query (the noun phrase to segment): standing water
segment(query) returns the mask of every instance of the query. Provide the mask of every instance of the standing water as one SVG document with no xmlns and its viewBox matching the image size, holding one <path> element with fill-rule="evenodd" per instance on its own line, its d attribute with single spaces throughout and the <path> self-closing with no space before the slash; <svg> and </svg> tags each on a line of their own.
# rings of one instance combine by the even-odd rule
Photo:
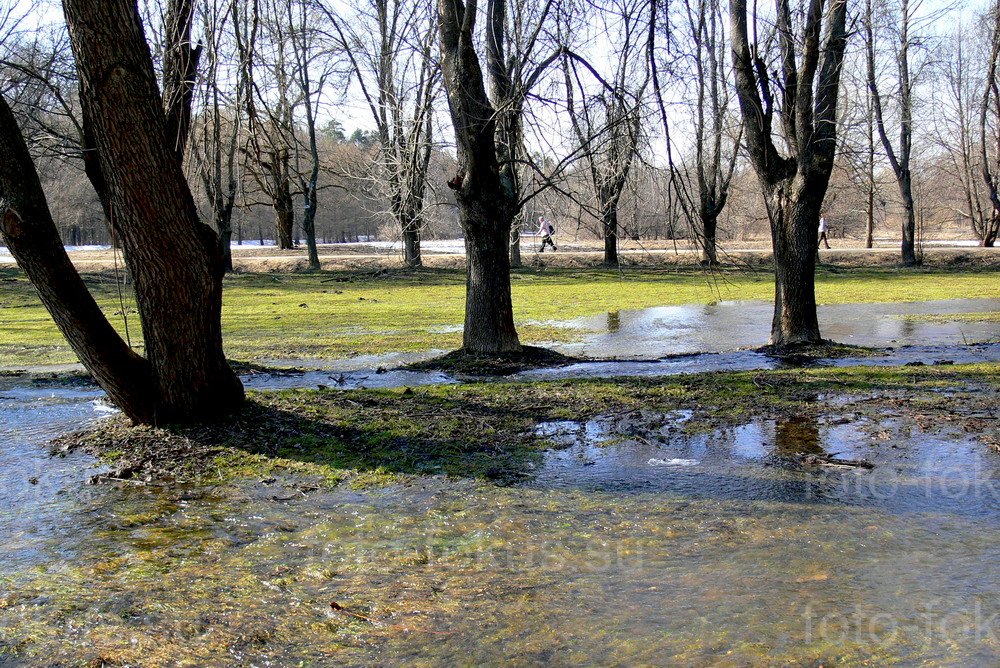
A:
<svg viewBox="0 0 1000 668">
<path fill-rule="evenodd" d="M 538 424 L 538 433 L 554 445 L 525 483 L 510 487 L 436 476 L 376 489 L 301 490 L 293 479 L 247 480 L 216 487 L 85 485 L 96 464 L 85 455 L 49 456 L 46 439 L 96 419 L 107 410 L 94 390 L 56 387 L 8 388 L 3 391 L 2 518 L 0 525 L 0 665 L 288 665 L 304 663 L 441 665 L 492 664 L 740 665 L 805 664 L 995 665 L 1000 659 L 1000 457 L 957 426 L 925 430 L 905 412 L 872 412 L 869 397 L 819 396 L 809 413 L 779 421 L 765 420 L 691 428 L 691 413 L 642 413 Z"/>
<path fill-rule="evenodd" d="M 109 414 L 93 387 L 7 381 L 0 396 L 0 666 L 15 665 L 534 665 L 998 665 L 1000 658 L 1000 458 L 987 444 L 997 437 L 996 410 L 978 408 L 970 419 L 929 421 L 903 387 L 904 403 L 875 405 L 869 396 L 819 395 L 800 416 L 707 422 L 687 412 L 640 412 L 538 424 L 536 433 L 553 447 L 525 466 L 533 473 L 521 484 L 503 487 L 472 479 L 424 476 L 384 487 L 317 489 L 280 473 L 212 486 L 86 484 L 101 467 L 84 453 L 50 454 L 48 441 Z M 717 354 L 526 373 L 528 378 L 766 368 L 776 362 L 755 352 L 734 352 L 746 307 L 721 311 L 731 324 Z M 349 369 L 298 374 L 256 374 L 246 382 L 257 389 L 302 385 L 349 389 L 452 382 L 444 374 Z M 897 343 L 918 345 L 889 352 L 877 363 L 1000 360 L 1000 345 L 956 347 L 956 331 L 936 332 L 932 321 L 914 320 L 920 331 L 899 329 Z M 644 315 L 619 314 L 601 351 L 645 349 L 672 336 Z M 690 337 L 706 336 L 691 319 Z M 685 352 L 666 342 L 660 352 Z M 703 331 L 721 331 L 717 319 Z"/>
</svg>

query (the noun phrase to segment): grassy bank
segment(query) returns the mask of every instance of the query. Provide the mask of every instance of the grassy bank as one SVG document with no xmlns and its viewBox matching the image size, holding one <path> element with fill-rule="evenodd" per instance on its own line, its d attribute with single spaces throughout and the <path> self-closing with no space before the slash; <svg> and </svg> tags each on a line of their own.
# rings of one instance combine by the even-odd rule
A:
<svg viewBox="0 0 1000 668">
<path fill-rule="evenodd" d="M 394 482 L 406 477 L 442 474 L 510 484 L 530 475 L 542 452 L 555 444 L 536 430 L 538 423 L 561 420 L 586 421 L 592 418 L 629 415 L 638 432 L 663 425 L 663 416 L 679 410 L 692 412 L 684 429 L 701 430 L 758 419 L 779 419 L 821 411 L 833 395 L 872 396 L 865 409 L 876 412 L 901 402 L 929 421 L 956 423 L 964 415 L 991 414 L 1000 384 L 1000 363 L 933 367 L 808 369 L 712 373 L 660 378 L 585 379 L 555 382 L 490 382 L 381 390 L 295 390 L 253 393 L 243 413 L 221 425 L 179 429 L 133 427 L 120 417 L 97 430 L 65 438 L 66 447 L 82 447 L 106 459 L 114 468 L 111 478 L 162 478 L 219 482 L 239 477 L 260 478 L 281 472 L 302 475 L 323 486 L 348 482 L 356 486 Z"/>
<path fill-rule="evenodd" d="M 227 278 L 223 315 L 227 354 L 238 360 L 297 358 L 334 359 L 391 352 L 412 352 L 459 347 L 464 309 L 464 273 L 450 269 L 415 272 L 284 274 L 240 274 Z M 552 322 L 621 310 L 725 300 L 771 300 L 773 288 L 770 273 L 729 271 L 712 275 L 695 269 L 631 271 L 526 269 L 513 274 L 515 317 L 524 343 L 563 341 L 579 335 L 581 331 L 553 326 Z M 817 297 L 820 304 L 913 301 L 938 299 L 1000 297 L 1000 285 L 994 271 L 969 269 L 900 270 L 887 268 L 821 269 L 817 277 Z M 75 359 L 39 302 L 32 287 L 16 269 L 2 269 L 0 301 L 0 368 L 72 363 Z M 126 288 L 122 302 L 114 275 L 102 273 L 85 276 L 103 309 L 122 331 L 127 313 L 133 342 L 138 344 L 139 328 L 134 299 Z"/>
</svg>

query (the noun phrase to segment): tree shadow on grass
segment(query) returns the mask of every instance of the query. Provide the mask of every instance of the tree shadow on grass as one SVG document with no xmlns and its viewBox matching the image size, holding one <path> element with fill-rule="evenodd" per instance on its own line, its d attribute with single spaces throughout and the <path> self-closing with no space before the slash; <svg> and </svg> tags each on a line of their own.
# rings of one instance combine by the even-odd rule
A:
<svg viewBox="0 0 1000 668">
<path fill-rule="evenodd" d="M 541 462 L 543 450 L 551 444 L 534 435 L 534 421 L 527 414 L 511 413 L 463 396 L 416 395 L 411 392 L 349 392 L 331 391 L 291 391 L 251 397 L 239 414 L 218 424 L 189 427 L 172 426 L 160 428 L 134 426 L 121 417 L 104 423 L 95 430 L 68 435 L 56 443 L 71 447 L 82 447 L 94 454 L 111 456 L 111 478 L 189 479 L 263 473 L 282 460 L 316 466 L 311 471 L 338 481 L 366 474 L 433 475 L 437 474 L 480 479 L 503 485 L 516 483 L 531 475 Z M 260 455 L 264 458 L 243 458 L 240 454 Z"/>
</svg>

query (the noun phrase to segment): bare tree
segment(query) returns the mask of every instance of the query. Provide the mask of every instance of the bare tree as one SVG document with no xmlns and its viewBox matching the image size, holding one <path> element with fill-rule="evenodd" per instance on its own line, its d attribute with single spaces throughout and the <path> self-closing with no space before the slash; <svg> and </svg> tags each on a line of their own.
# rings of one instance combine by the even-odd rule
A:
<svg viewBox="0 0 1000 668">
<path fill-rule="evenodd" d="M 940 95 L 940 107 L 944 112 L 937 117 L 937 138 L 952 176 L 960 185 L 961 199 L 955 208 L 955 213 L 967 221 L 970 229 L 983 246 L 994 245 L 1000 223 L 1000 217 L 994 215 L 982 177 L 982 156 L 978 124 L 982 121 L 977 102 L 985 75 L 989 44 L 982 48 L 984 40 L 976 39 L 985 31 L 970 31 L 960 24 L 956 29 L 942 67 L 942 86 L 936 87 Z"/>
<path fill-rule="evenodd" d="M 984 238 L 984 245 L 991 245 L 996 238 L 1000 215 L 1000 189 L 996 165 L 1000 158 L 1000 86 L 998 72 L 1000 65 L 1000 0 L 996 1 L 990 9 L 991 29 L 991 46 L 983 88 L 979 125 L 982 174 L 993 209 L 989 230 Z"/>
<path fill-rule="evenodd" d="M 896 179 L 903 207 L 901 257 L 905 267 L 919 264 L 916 242 L 916 211 L 914 197 L 912 164 L 914 132 L 913 118 L 916 88 L 924 65 L 917 55 L 924 48 L 929 37 L 927 27 L 941 16 L 941 12 L 922 13 L 924 0 L 889 0 L 890 5 L 899 2 L 897 7 L 885 7 L 883 12 L 870 0 L 866 0 L 864 24 L 868 47 L 867 52 L 868 79 L 876 127 L 883 148 Z M 878 45 L 884 41 L 889 42 L 891 50 L 889 59 L 895 75 L 892 81 L 892 98 L 896 103 L 899 125 L 899 143 L 894 147 L 887 130 L 885 97 L 880 90 L 880 82 Z M 887 20 L 887 14 L 892 15 L 893 20 Z"/>
<path fill-rule="evenodd" d="M 746 0 L 730 0 L 731 28 L 736 86 L 744 122 L 745 147 L 761 183 L 770 222 L 775 266 L 775 303 L 770 342 L 778 346 L 821 341 L 815 301 L 815 264 L 819 215 L 832 170 L 836 148 L 837 112 L 840 78 L 847 38 L 847 0 L 811 0 L 793 16 L 790 0 L 777 0 L 774 34 L 778 47 L 779 82 L 772 81 L 765 45 L 758 39 L 761 17 L 754 14 L 751 44 Z M 782 133 L 787 155 L 780 151 L 774 137 L 775 110 L 779 112 Z"/>
<path fill-rule="evenodd" d="M 275 239 L 280 249 L 293 249 L 294 207 L 294 190 L 291 163 L 296 139 L 293 109 L 293 84 L 288 52 L 288 40 L 283 19 L 274 3 L 259 0 L 243 3 L 232 0 L 234 35 L 239 56 L 240 73 L 247 91 L 244 97 L 247 132 L 247 141 L 243 151 L 247 157 L 248 170 L 262 193 L 266 195 L 275 213 Z M 267 43 L 274 48 L 266 52 L 273 54 L 271 60 L 263 57 Z"/>
<path fill-rule="evenodd" d="M 511 266 L 521 267 L 520 233 L 524 220 L 524 207 L 543 191 L 551 187 L 566 163 L 546 164 L 545 159 L 537 160 L 526 150 L 525 125 L 530 122 L 528 100 L 549 66 L 557 60 L 563 46 L 549 43 L 545 30 L 551 15 L 553 0 L 530 2 L 526 0 L 490 0 L 488 8 L 487 45 L 486 57 L 490 100 L 496 111 L 496 142 L 503 186 L 512 193 L 516 203 L 511 223 L 510 242 Z"/>
<path fill-rule="evenodd" d="M 471 354 L 496 354 L 517 353 L 521 348 L 513 318 L 510 281 L 509 236 L 516 205 L 515 194 L 502 183 L 496 143 L 496 112 L 487 95 L 482 69 L 475 48 L 475 30 L 479 0 L 438 0 L 438 8 L 442 73 L 455 132 L 459 172 L 451 183 L 458 201 L 460 220 L 465 237 L 467 273 L 465 322 L 462 349 Z"/>
<path fill-rule="evenodd" d="M 589 169 L 604 241 L 604 264 L 613 266 L 618 264 L 618 246 L 619 234 L 618 205 L 641 146 L 645 91 L 650 79 L 648 61 L 643 52 L 649 27 L 649 3 L 645 0 L 616 0 L 599 9 L 602 31 L 613 36 L 615 45 L 610 63 L 612 68 L 611 76 L 604 77 L 592 66 L 570 52 L 563 57 L 568 115 Z M 596 92 L 590 92 L 580 73 L 581 67 L 599 83 Z"/>
<path fill-rule="evenodd" d="M 436 16 L 430 2 L 404 2 L 400 0 L 369 0 L 366 6 L 344 20 L 327 10 L 374 122 L 378 137 L 377 179 L 385 192 L 391 218 L 399 228 L 403 243 L 403 259 L 406 266 L 415 267 L 422 265 L 420 242 L 424 226 L 428 171 L 433 148 L 433 110 L 440 84 L 440 71 L 433 50 L 436 32 Z"/>
<path fill-rule="evenodd" d="M 688 71 L 693 75 L 694 101 L 690 114 L 692 120 L 693 162 L 678 170 L 673 164 L 673 153 L 669 154 L 679 206 L 691 223 L 701 250 L 702 263 L 710 266 L 718 263 L 717 240 L 718 219 L 725 207 L 737 162 L 741 127 L 732 128 L 729 116 L 730 91 L 728 77 L 728 63 L 723 46 L 727 42 L 721 4 L 707 0 L 683 0 L 681 29 L 670 31 L 666 19 L 662 30 L 683 40 L 681 61 L 674 69 Z M 657 79 L 654 86 L 659 105 L 663 108 L 662 90 Z M 651 51 L 650 58 L 657 58 L 656 53 Z M 651 40 L 657 35 L 651 31 Z"/>
<path fill-rule="evenodd" d="M 319 153 L 317 133 L 317 117 L 325 86 L 333 71 L 333 62 L 330 45 L 324 42 L 321 26 L 327 15 L 314 0 L 288 0 L 284 7 L 294 66 L 293 77 L 299 93 L 297 106 L 301 108 L 306 137 L 304 142 L 298 141 L 294 144 L 296 148 L 295 172 L 299 182 L 299 191 L 304 199 L 303 228 L 307 245 L 308 265 L 311 270 L 320 270 L 315 225 L 318 206 L 318 183 L 321 164 Z"/>
<path fill-rule="evenodd" d="M 206 59 L 202 74 L 202 97 L 191 146 L 195 169 L 212 212 L 213 224 L 219 236 L 226 271 L 233 271 L 231 247 L 233 211 L 239 190 L 237 168 L 237 155 L 242 125 L 241 110 L 245 93 L 245 82 L 226 67 L 232 53 L 227 38 L 227 28 L 231 18 L 230 5 L 222 0 L 206 0 L 201 7 Z"/>
<path fill-rule="evenodd" d="M 222 259 L 215 233 L 201 223 L 175 150 L 176 136 L 171 135 L 136 4 L 125 0 L 65 0 L 64 7 L 81 86 L 80 99 L 110 195 L 112 222 L 122 242 L 128 267 L 134 279 L 146 354 L 143 359 L 115 332 L 86 289 L 62 247 L 33 163 L 8 105 L 0 99 L 0 195 L 3 239 L 40 293 L 42 301 L 79 357 L 112 399 L 132 419 L 143 422 L 186 422 L 217 418 L 240 407 L 244 389 L 224 357 L 221 332 Z"/>
</svg>

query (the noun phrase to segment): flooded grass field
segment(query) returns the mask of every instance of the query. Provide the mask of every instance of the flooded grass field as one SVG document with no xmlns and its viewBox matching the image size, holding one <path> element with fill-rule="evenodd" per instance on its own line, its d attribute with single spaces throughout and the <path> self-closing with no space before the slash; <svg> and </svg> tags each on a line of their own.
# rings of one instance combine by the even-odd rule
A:
<svg viewBox="0 0 1000 668">
<path fill-rule="evenodd" d="M 256 394 L 253 401 L 287 409 L 312 405 L 311 421 L 337 420 L 352 402 L 376 412 L 371 424 L 392 424 L 392 409 L 414 416 L 410 434 L 423 440 L 445 431 L 433 410 L 463 413 L 476 449 L 456 457 L 517 458 L 518 476 L 498 484 L 487 467 L 449 476 L 422 470 L 407 440 L 368 424 L 368 440 L 349 447 L 394 448 L 400 464 L 379 483 L 323 482 L 289 466 L 187 482 L 86 482 L 107 467 L 78 450 L 50 457 L 48 439 L 99 418 L 108 411 L 93 388 L 9 381 L 0 394 L 4 419 L 0 473 L 6 513 L 0 527 L 0 665 L 536 665 L 995 665 L 1000 659 L 1000 463 L 995 364 L 967 367 L 748 372 L 644 381 L 614 380 L 415 387 L 411 390 L 301 391 Z M 524 403 L 525 412 L 511 428 L 502 410 Z M 371 464 L 357 464 L 392 469 L 389 454 Z M 307 442 L 274 430 L 275 441 Z M 518 431 L 529 448 L 512 448 Z"/>
<path fill-rule="evenodd" d="M 1000 429 L 998 425 L 1000 346 L 995 340 L 997 299 L 902 304 L 873 310 L 853 304 L 823 307 L 824 327 L 840 341 L 879 349 L 849 348 L 834 359 L 810 359 L 805 369 L 755 350 L 771 310 L 757 301 L 623 311 L 541 326 L 575 331 L 560 351 L 606 358 L 535 369 L 491 381 L 398 366 L 426 358 L 428 353 L 395 353 L 285 371 L 248 366 L 243 383 L 255 393 L 242 421 L 207 433 L 133 430 L 119 422 L 100 391 L 81 379 L 0 378 L 0 504 L 0 666 L 455 665 L 997 665 L 1000 655 Z M 61 436 L 102 422 L 116 425 L 92 455 Z"/>
</svg>

